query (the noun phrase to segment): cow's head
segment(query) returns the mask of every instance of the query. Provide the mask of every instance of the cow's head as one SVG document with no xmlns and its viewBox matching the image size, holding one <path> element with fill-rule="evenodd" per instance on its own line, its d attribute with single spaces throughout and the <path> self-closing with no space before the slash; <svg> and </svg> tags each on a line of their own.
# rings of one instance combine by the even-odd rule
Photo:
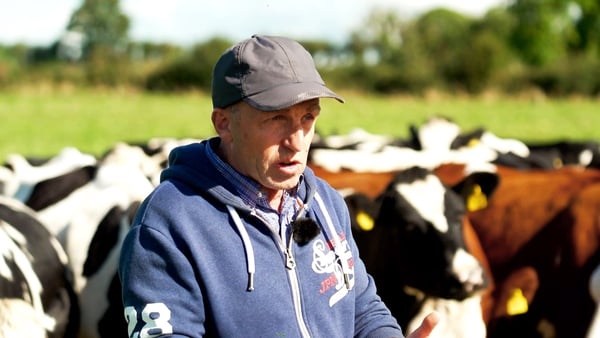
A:
<svg viewBox="0 0 600 338">
<path fill-rule="evenodd" d="M 476 258 L 469 253 L 464 241 L 463 228 L 464 222 L 468 222 L 466 216 L 468 200 L 474 201 L 473 194 L 479 194 L 480 199 L 494 190 L 497 183 L 497 176 L 493 173 L 470 175 L 452 187 L 445 186 L 432 171 L 418 167 L 414 167 L 397 174 L 394 179 L 376 201 L 379 208 L 375 218 L 375 225 L 372 231 L 357 234 L 357 242 L 366 250 L 364 254 L 366 263 L 383 293 L 392 288 L 400 288 L 417 290 L 429 296 L 462 300 L 487 286 L 487 276 Z M 368 244 L 368 240 L 377 242 Z"/>
</svg>

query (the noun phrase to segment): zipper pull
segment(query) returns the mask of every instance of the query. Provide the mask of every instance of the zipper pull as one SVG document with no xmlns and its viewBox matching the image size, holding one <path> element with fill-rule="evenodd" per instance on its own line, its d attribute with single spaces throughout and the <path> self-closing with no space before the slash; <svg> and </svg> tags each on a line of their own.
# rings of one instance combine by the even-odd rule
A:
<svg viewBox="0 0 600 338">
<path fill-rule="evenodd" d="M 296 264 L 290 248 L 289 247 L 285 249 L 286 264 L 286 268 L 290 269 L 290 270 L 295 268 Z"/>
<path fill-rule="evenodd" d="M 351 289 L 349 275 L 348 273 L 344 273 L 343 275 L 344 279 L 344 282 L 347 290 L 350 290 Z"/>
</svg>

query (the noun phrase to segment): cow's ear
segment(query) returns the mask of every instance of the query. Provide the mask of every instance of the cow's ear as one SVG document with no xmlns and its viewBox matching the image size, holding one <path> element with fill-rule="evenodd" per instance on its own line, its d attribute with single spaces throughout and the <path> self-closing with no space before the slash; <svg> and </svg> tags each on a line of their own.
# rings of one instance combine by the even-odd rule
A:
<svg viewBox="0 0 600 338">
<path fill-rule="evenodd" d="M 379 212 L 379 205 L 377 201 L 362 193 L 353 193 L 344 197 L 345 202 L 346 202 L 351 220 L 351 225 L 354 231 L 371 231 L 375 225 L 375 219 Z"/>
<path fill-rule="evenodd" d="M 418 132 L 418 127 L 417 127 L 413 124 L 412 123 L 409 127 L 410 137 L 410 144 L 413 149 L 418 150 L 422 150 L 422 146 L 420 140 Z"/>
<path fill-rule="evenodd" d="M 375 218 L 376 226 L 380 227 L 385 226 L 393 226 L 397 225 L 399 221 L 404 219 L 402 213 L 406 211 L 405 204 L 401 204 L 402 198 L 399 198 L 398 193 L 389 189 L 378 197 L 376 201 L 378 203 L 379 207 L 378 211 Z"/>
<path fill-rule="evenodd" d="M 486 207 L 489 200 L 497 188 L 499 181 L 499 175 L 491 172 L 474 172 L 467 176 L 457 184 L 451 188 L 460 195 L 465 202 L 468 211 L 475 211 Z"/>
</svg>

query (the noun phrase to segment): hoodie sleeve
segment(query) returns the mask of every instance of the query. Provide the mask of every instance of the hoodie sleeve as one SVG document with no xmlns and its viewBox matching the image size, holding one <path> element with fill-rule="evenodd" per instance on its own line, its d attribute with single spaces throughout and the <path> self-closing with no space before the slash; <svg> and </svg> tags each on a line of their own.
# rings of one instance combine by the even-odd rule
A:
<svg viewBox="0 0 600 338">
<path fill-rule="evenodd" d="M 172 238 L 144 224 L 133 227 L 124 240 L 121 253 L 119 269 L 119 275 L 122 285 L 124 311 L 128 326 L 128 336 L 133 337 L 137 336 L 142 337 L 154 336 L 169 337 L 199 337 L 205 334 L 205 315 L 202 295 L 199 287 L 194 278 L 195 274 L 184 254 L 178 250 Z"/>
<path fill-rule="evenodd" d="M 404 336 L 401 329 L 396 320 L 376 292 L 376 288 L 373 278 L 366 271 L 363 263 L 359 258 L 355 258 L 355 273 L 357 274 L 356 291 L 356 300 L 355 327 L 356 337 L 388 337 L 403 338 Z"/>
</svg>

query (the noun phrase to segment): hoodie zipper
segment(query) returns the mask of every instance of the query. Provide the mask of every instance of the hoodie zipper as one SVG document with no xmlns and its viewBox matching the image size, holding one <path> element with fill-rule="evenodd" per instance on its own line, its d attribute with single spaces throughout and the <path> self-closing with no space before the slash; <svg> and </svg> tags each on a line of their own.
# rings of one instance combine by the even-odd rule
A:
<svg viewBox="0 0 600 338">
<path fill-rule="evenodd" d="M 286 267 L 288 270 L 288 275 L 290 280 L 294 306 L 296 315 L 297 322 L 302 335 L 304 337 L 310 338 L 310 335 L 304 319 L 302 315 L 302 304 L 300 296 L 300 291 L 297 273 L 295 260 L 293 256 L 292 245 L 292 233 L 290 232 L 287 245 L 284 251 L 284 253 L 286 260 Z M 283 243 L 284 245 L 287 243 Z"/>
<path fill-rule="evenodd" d="M 286 260 L 286 264 L 285 264 L 287 269 L 293 269 L 297 266 L 296 265 L 292 252 L 292 251 L 290 247 L 288 247 L 284 252 Z"/>
<path fill-rule="evenodd" d="M 271 230 L 271 235 L 274 236 L 284 257 L 284 264 L 288 272 L 288 276 L 292 293 L 292 297 L 296 318 L 302 337 L 310 338 L 310 334 L 302 313 L 302 304 L 300 294 L 300 290 L 295 260 L 292 249 L 293 239 L 293 231 L 289 231 L 289 235 L 286 237 L 287 225 L 280 229 L 280 234 Z M 326 210 L 323 202 L 319 194 L 315 194 L 315 198 L 323 213 L 328 229 L 333 237 L 334 245 L 334 251 L 341 263 L 344 281 L 348 291 L 354 286 L 354 280 L 350 280 L 349 274 L 352 270 L 349 266 L 344 254 L 340 239 Z M 234 208 L 228 205 L 227 207 L 240 231 L 248 255 L 253 257 L 248 261 L 249 285 L 248 290 L 252 292 L 253 288 L 254 261 L 252 245 L 242 222 Z M 250 213 L 259 219 L 269 228 L 268 223 L 254 211 Z M 304 205 L 301 208 L 306 212 L 308 206 Z M 301 213 L 299 211 L 294 219 L 296 219 Z"/>
<path fill-rule="evenodd" d="M 283 255 L 285 260 L 284 264 L 288 272 L 288 276 L 292 293 L 292 297 L 296 318 L 302 337 L 309 338 L 311 337 L 302 314 L 302 304 L 301 299 L 295 259 L 293 255 L 292 244 L 293 240 L 292 239 L 293 233 L 290 231 L 289 237 L 285 235 L 287 229 L 282 229 L 281 235 L 278 234 L 271 231 L 271 233 L 275 238 Z M 268 227 L 268 223 L 256 213 L 251 214 L 258 218 Z"/>
</svg>

